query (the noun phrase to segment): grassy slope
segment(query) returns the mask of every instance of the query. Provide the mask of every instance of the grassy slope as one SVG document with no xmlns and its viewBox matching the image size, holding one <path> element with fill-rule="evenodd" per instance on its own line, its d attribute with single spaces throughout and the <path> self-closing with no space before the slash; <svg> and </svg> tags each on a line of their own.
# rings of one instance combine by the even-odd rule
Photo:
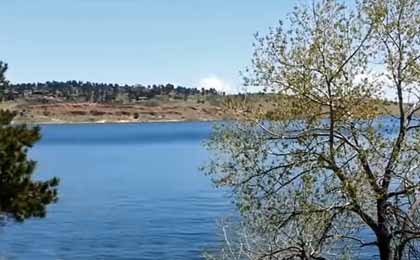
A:
<svg viewBox="0 0 420 260">
<path fill-rule="evenodd" d="M 67 123 L 98 122 L 139 122 L 162 121 L 196 121 L 219 120 L 229 117 L 224 109 L 226 98 L 222 97 L 207 97 L 198 96 L 191 97 L 187 100 L 171 100 L 166 97 L 158 99 L 144 101 L 133 104 L 120 104 L 72 103 L 44 104 L 29 104 L 25 102 L 10 102 L 0 103 L 0 109 L 10 109 L 20 112 L 15 121 L 18 123 Z M 239 111 L 254 110 L 258 107 L 266 111 L 277 109 L 287 106 L 288 101 L 291 97 L 278 99 L 273 103 L 273 96 L 269 95 L 261 96 L 253 95 L 245 98 L 237 96 L 228 98 L 237 108 L 239 103 Z M 398 115 L 398 108 L 396 104 L 390 102 L 386 103 L 380 102 L 381 110 L 382 114 Z M 274 108 L 274 103 L 279 108 Z"/>
</svg>

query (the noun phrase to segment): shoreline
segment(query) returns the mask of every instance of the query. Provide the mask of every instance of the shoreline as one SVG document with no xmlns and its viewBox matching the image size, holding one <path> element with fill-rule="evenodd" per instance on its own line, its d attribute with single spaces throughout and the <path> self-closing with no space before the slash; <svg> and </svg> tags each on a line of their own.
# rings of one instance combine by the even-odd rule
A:
<svg viewBox="0 0 420 260">
<path fill-rule="evenodd" d="M 161 123 L 182 123 L 205 122 L 213 122 L 222 121 L 219 119 L 189 119 L 185 120 L 171 119 L 166 120 L 147 120 L 143 121 L 139 120 L 109 120 L 87 121 L 58 121 L 30 122 L 12 122 L 11 125 L 19 125 L 23 124 L 30 125 L 41 125 L 39 126 L 46 125 L 87 125 L 92 124 L 90 125 L 111 124 L 138 124 Z"/>
</svg>

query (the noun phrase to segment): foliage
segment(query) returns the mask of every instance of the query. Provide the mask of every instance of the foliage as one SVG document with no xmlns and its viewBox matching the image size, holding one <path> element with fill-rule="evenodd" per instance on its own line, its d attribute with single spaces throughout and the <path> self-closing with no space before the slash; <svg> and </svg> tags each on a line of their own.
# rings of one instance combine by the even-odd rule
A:
<svg viewBox="0 0 420 260">
<path fill-rule="evenodd" d="M 12 91 L 7 95 L 8 99 L 13 100 L 18 98 L 51 97 L 59 98 L 65 101 L 78 101 L 89 102 L 108 103 L 119 102 L 125 99 L 129 101 L 140 100 L 143 98 L 152 98 L 158 96 L 171 96 L 184 98 L 193 95 L 197 95 L 201 94 L 210 96 L 218 94 L 215 89 L 201 89 L 178 86 L 172 84 L 158 85 L 155 84 L 146 86 L 140 85 L 127 85 L 87 82 L 84 82 L 72 80 L 64 82 L 50 81 L 43 83 L 25 83 L 13 84 L 9 87 Z"/>
<path fill-rule="evenodd" d="M 36 142 L 40 139 L 40 129 L 37 127 L 29 127 L 25 125 L 14 126 L 10 125 L 16 114 L 10 111 L 0 110 L 0 218 L 5 219 L 13 218 L 18 221 L 22 221 L 27 218 L 34 217 L 44 217 L 46 213 L 46 206 L 51 203 L 57 201 L 57 192 L 56 187 L 58 184 L 58 178 L 53 178 L 46 181 L 36 181 L 31 178 L 36 165 L 34 161 L 28 159 L 27 154 L 28 149 Z M 4 73 L 7 68 L 3 63 L 0 63 L 0 86 L 6 88 L 7 84 L 4 77 Z"/>
<path fill-rule="evenodd" d="M 235 259 L 332 259 L 357 257 L 357 253 L 376 250 L 381 259 L 400 259 L 420 256 L 420 122 L 415 113 L 420 111 L 419 62 L 419 46 L 420 2 L 415 0 L 361 1 L 351 8 L 336 0 L 319 0 L 308 6 L 297 6 L 289 18 L 289 30 L 281 23 L 267 35 L 257 38 L 252 68 L 246 71 L 245 84 L 264 87 L 277 96 L 263 106 L 252 106 L 247 101 L 230 103 L 230 109 L 241 115 L 236 122 L 224 123 L 216 127 L 208 147 L 214 157 L 205 169 L 217 185 L 231 187 L 242 216 L 244 235 L 236 247 L 226 242 L 226 249 L 216 258 Z M 395 118 L 379 118 L 377 102 L 372 102 L 382 96 L 385 84 L 394 91 L 399 110 Z M 380 63 L 386 73 L 373 73 L 372 68 Z"/>
<path fill-rule="evenodd" d="M 5 93 L 6 87 L 8 84 L 8 82 L 5 77 L 5 72 L 7 71 L 8 67 L 9 66 L 1 61 L 0 62 L 0 100 L 1 102 L 3 98 Z"/>
</svg>

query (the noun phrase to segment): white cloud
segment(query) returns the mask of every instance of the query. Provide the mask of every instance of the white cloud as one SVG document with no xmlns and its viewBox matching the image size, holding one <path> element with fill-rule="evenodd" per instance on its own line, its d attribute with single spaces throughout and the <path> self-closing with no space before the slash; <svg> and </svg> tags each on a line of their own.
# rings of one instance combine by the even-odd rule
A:
<svg viewBox="0 0 420 260">
<path fill-rule="evenodd" d="M 395 84 L 391 78 L 390 73 L 384 70 L 380 71 L 381 72 L 376 71 L 364 74 L 356 75 L 355 79 L 355 83 L 362 83 L 365 78 L 369 83 L 374 84 L 379 87 L 379 98 L 390 101 L 398 101 L 397 96 L 398 98 L 397 89 Z M 414 84 L 408 84 L 410 85 L 405 84 L 403 87 L 402 97 L 404 103 L 416 103 L 420 101 L 420 88 Z"/>
<path fill-rule="evenodd" d="M 367 84 L 371 84 L 377 88 L 378 92 L 378 97 L 387 100 L 391 100 L 394 98 L 392 93 L 389 88 L 389 81 L 385 75 L 383 73 L 375 72 L 370 71 L 370 72 L 363 73 L 361 74 L 355 75 L 353 83 L 356 84 L 364 84 L 365 80 Z"/>
<path fill-rule="evenodd" d="M 203 88 L 208 89 L 213 88 L 217 90 L 219 92 L 224 92 L 228 94 L 235 94 L 239 92 L 237 87 L 234 86 L 228 82 L 216 76 L 213 75 L 211 76 L 200 79 L 198 85 Z"/>
</svg>

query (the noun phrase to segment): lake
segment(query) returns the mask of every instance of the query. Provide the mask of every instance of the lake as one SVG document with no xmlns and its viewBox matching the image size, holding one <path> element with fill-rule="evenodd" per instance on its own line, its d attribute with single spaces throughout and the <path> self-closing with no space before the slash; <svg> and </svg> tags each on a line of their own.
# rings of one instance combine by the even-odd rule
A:
<svg viewBox="0 0 420 260">
<path fill-rule="evenodd" d="M 56 175 L 62 180 L 59 188 L 60 198 L 59 202 L 49 207 L 47 217 L 43 219 L 31 219 L 22 224 L 10 223 L 0 229 L 0 260 L 67 259 L 200 259 L 203 251 L 218 248 L 221 243 L 221 229 L 217 222 L 225 217 L 237 215 L 228 192 L 214 187 L 209 178 L 198 170 L 207 160 L 208 154 L 202 144 L 211 135 L 212 123 L 204 122 L 192 122 L 190 123 L 169 123 L 46 125 L 42 126 L 43 139 L 29 152 L 32 159 L 39 161 L 35 178 L 45 179 Z M 392 136 L 396 134 L 396 120 L 384 118 L 377 122 L 384 124 L 383 135 Z M 374 247 L 359 253 L 359 259 L 377 259 L 377 252 Z M 369 238 L 372 234 L 366 233 L 364 237 Z"/>
<path fill-rule="evenodd" d="M 42 126 L 43 139 L 30 151 L 31 158 L 38 161 L 36 177 L 42 179 L 57 176 L 62 180 L 59 187 L 60 199 L 58 203 L 49 207 L 47 217 L 43 219 L 31 219 L 22 224 L 10 223 L 0 229 L 0 259 L 163 259 L 201 259 L 202 250 L 214 248 L 220 244 L 220 227 L 217 222 L 221 218 L 233 213 L 233 206 L 226 192 L 215 188 L 208 177 L 203 175 L 199 168 L 207 158 L 207 153 L 202 144 L 211 134 L 211 123 L 189 123 L 106 124 L 60 125 L 48 125 Z"/>
</svg>

